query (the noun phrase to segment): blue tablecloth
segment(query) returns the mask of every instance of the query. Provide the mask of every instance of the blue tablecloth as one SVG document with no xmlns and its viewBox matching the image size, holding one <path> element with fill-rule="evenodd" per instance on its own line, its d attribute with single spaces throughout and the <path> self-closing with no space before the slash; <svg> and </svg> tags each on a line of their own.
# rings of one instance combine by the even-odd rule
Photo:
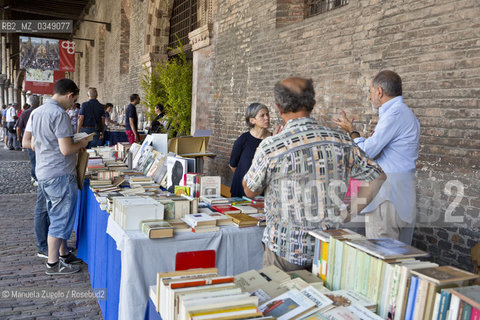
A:
<svg viewBox="0 0 480 320">
<path fill-rule="evenodd" d="M 160 314 L 157 312 L 154 304 L 150 298 L 149 297 L 147 304 L 147 306 L 145 311 L 144 320 L 160 320 L 162 319 Z"/>
<path fill-rule="evenodd" d="M 155 241 L 146 238 L 141 231 L 124 231 L 116 222 L 109 218 L 109 214 L 101 210 L 86 180 L 82 191 L 79 191 L 78 197 L 76 221 L 74 226 L 77 238 L 77 255 L 87 263 L 93 289 L 106 289 L 106 300 L 98 300 L 104 319 L 128 319 L 141 318 L 145 313 L 148 297 L 148 286 L 156 283 L 156 272 L 174 271 L 175 256 L 177 252 L 213 249 L 217 252 L 216 264 L 220 275 L 233 275 L 253 269 L 261 268 L 263 253 L 261 242 L 263 228 L 250 228 L 240 229 L 233 227 L 223 227 L 219 232 L 211 233 L 179 233 L 173 238 L 159 239 Z"/>
<path fill-rule="evenodd" d="M 119 142 L 128 142 L 128 137 L 125 131 L 107 131 L 106 138 L 106 139 L 110 141 L 110 146 L 114 146 Z"/>
<path fill-rule="evenodd" d="M 99 208 L 99 206 L 93 194 L 89 189 L 88 185 L 88 181 L 86 181 L 83 188 L 78 194 L 77 211 L 75 228 L 77 243 L 77 256 L 88 264 L 88 270 L 90 274 L 91 285 L 93 289 L 106 289 L 106 299 L 98 300 L 104 319 L 118 319 L 118 310 L 120 283 L 121 267 L 121 258 L 120 251 L 117 250 L 115 241 L 106 233 L 107 223 L 109 214 Z"/>
</svg>

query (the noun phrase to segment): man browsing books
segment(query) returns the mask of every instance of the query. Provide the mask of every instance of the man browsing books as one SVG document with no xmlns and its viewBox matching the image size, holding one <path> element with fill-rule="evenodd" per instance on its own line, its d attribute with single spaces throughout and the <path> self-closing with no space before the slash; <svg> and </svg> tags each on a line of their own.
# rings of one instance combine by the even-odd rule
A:
<svg viewBox="0 0 480 320">
<path fill-rule="evenodd" d="M 69 79 L 61 79 L 55 84 L 53 97 L 32 112 L 27 124 L 23 140 L 25 148 L 31 148 L 35 151 L 36 161 L 36 174 L 40 191 L 45 199 L 50 224 L 48 228 L 48 260 L 46 266 L 46 274 L 51 275 L 76 273 L 81 267 L 71 265 L 82 261 L 68 251 L 66 241 L 70 237 L 73 226 L 77 195 L 76 166 L 76 154 L 80 148 L 86 147 L 88 142 L 84 139 L 75 144 L 72 139 L 73 131 L 69 116 L 66 111 L 78 98 L 79 90 L 75 83 Z"/>
<path fill-rule="evenodd" d="M 385 177 L 380 167 L 355 146 L 348 135 L 325 126 L 309 116 L 315 106 L 313 80 L 300 78 L 289 78 L 277 83 L 274 88 L 275 104 L 285 125 L 282 131 L 275 135 L 264 139 L 257 149 L 252 164 L 243 181 L 244 190 L 247 197 L 253 198 L 265 191 L 265 211 L 267 223 L 262 241 L 265 245 L 264 266 L 273 264 L 286 271 L 309 268 L 312 262 L 315 241 L 307 231 L 324 227 L 329 224 L 339 222 L 339 216 L 348 220 L 350 213 L 355 214 L 369 202 L 378 191 Z M 358 198 L 353 200 L 350 212 L 342 202 L 346 187 L 350 177 L 367 182 L 359 189 Z M 334 195 L 336 189 L 344 190 L 339 196 Z M 343 184 L 343 188 L 336 187 Z"/>
<path fill-rule="evenodd" d="M 372 109 L 379 113 L 379 118 L 373 134 L 369 138 L 361 137 L 343 110 L 341 119 L 338 119 L 334 122 L 347 132 L 361 149 L 378 163 L 386 174 L 388 178 L 373 201 L 364 210 L 366 217 L 366 238 L 390 238 L 399 240 L 411 245 L 416 217 L 415 173 L 419 147 L 420 125 L 415 115 L 404 102 L 402 96 L 402 81 L 399 75 L 393 71 L 385 70 L 377 74 L 370 85 L 370 100 L 372 104 Z"/>
</svg>

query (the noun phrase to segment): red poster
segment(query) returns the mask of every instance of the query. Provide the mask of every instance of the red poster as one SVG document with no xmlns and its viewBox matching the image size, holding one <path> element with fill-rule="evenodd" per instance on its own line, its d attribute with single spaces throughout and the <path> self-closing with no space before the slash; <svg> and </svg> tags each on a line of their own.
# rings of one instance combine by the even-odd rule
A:
<svg viewBox="0 0 480 320">
<path fill-rule="evenodd" d="M 29 81 L 25 81 L 25 89 L 23 89 L 27 91 L 29 90 L 34 94 L 42 94 L 53 95 L 54 86 L 56 81 L 65 77 L 65 72 L 61 71 L 54 71 L 53 78 L 53 82 L 49 82 Z"/>
<path fill-rule="evenodd" d="M 75 70 L 75 42 L 73 41 L 60 40 L 59 43 L 59 70 L 62 71 L 74 72 Z"/>
</svg>

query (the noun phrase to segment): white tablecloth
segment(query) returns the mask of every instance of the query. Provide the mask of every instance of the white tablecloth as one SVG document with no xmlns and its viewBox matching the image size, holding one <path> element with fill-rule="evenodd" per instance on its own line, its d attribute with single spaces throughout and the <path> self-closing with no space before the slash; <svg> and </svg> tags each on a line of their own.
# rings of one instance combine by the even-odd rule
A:
<svg viewBox="0 0 480 320">
<path fill-rule="evenodd" d="M 150 285 L 156 284 L 156 273 L 161 272 L 169 272 L 175 270 L 175 256 L 177 252 L 205 250 L 216 250 L 216 265 L 221 275 L 235 275 L 253 269 L 260 269 L 262 265 L 263 251 L 261 240 L 263 229 L 259 227 L 239 228 L 233 226 L 223 227 L 217 232 L 202 233 L 198 234 L 191 232 L 178 233 L 172 238 L 156 239 L 152 240 L 147 238 L 141 231 L 125 231 L 109 216 L 107 228 L 107 233 L 115 240 L 117 247 L 121 252 L 121 275 L 119 305 L 119 319 L 143 319 L 148 296 L 148 289 Z"/>
</svg>

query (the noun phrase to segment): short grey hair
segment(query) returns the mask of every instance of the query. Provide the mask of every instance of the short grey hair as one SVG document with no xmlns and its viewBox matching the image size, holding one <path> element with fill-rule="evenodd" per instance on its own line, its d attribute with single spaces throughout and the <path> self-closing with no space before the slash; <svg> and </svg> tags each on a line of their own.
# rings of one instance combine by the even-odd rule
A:
<svg viewBox="0 0 480 320">
<path fill-rule="evenodd" d="M 247 108 L 245 116 L 245 120 L 247 124 L 250 128 L 253 128 L 255 126 L 250 122 L 250 118 L 255 118 L 259 111 L 263 109 L 266 109 L 268 112 L 268 107 L 263 104 L 259 103 L 251 103 Z"/>
<path fill-rule="evenodd" d="M 402 81 L 400 76 L 396 72 L 389 70 L 383 70 L 376 75 L 372 82 L 374 88 L 381 87 L 386 95 L 389 97 L 396 97 L 402 95 Z"/>
<path fill-rule="evenodd" d="M 34 107 L 38 107 L 40 103 L 40 99 L 39 99 L 38 95 L 31 95 L 29 98 L 29 104 Z"/>
<path fill-rule="evenodd" d="M 287 113 L 291 112 L 295 113 L 304 110 L 309 112 L 312 111 L 315 104 L 315 91 L 313 87 L 313 83 L 312 79 L 302 79 L 306 81 L 304 86 L 299 93 L 293 91 L 281 82 L 277 82 L 274 88 L 274 93 L 275 101 L 281 111 L 282 112 Z"/>
</svg>

